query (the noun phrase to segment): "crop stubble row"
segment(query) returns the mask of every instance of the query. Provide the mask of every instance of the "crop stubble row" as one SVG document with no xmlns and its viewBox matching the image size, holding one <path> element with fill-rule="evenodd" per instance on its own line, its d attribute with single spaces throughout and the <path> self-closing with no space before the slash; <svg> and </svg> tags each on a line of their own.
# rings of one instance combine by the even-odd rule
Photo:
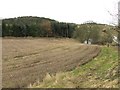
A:
<svg viewBox="0 0 120 90">
<path fill-rule="evenodd" d="M 8 43 L 9 41 L 9 44 L 7 44 L 7 40 L 3 40 L 3 46 L 4 50 L 3 57 L 3 87 L 25 87 L 31 83 L 33 83 L 37 80 L 39 79 L 41 82 L 42 80 L 46 74 L 47 73 L 54 74 L 57 72 L 66 71 L 74 69 L 75 67 L 85 63 L 92 59 L 94 57 L 100 52 L 100 48 L 97 46 L 90 45 L 92 46 L 87 45 L 83 45 L 77 42 L 75 42 L 72 40 L 64 40 L 64 39 L 60 41 L 51 40 L 43 39 L 30 40 L 26 39 L 22 44 L 22 40 L 12 40 L 11 43 L 9 39 Z M 12 50 L 15 47 L 13 46 L 18 47 L 16 45 L 20 46 L 18 52 L 19 54 L 16 55 L 14 51 L 10 53 L 8 52 L 10 54 L 7 54 L 7 52 L 10 47 L 11 50 L 10 46 L 12 46 Z M 19 53 L 20 48 L 25 49 L 25 50 L 21 52 L 24 52 L 24 56 L 20 53 Z M 36 42 L 37 44 L 37 45 L 40 45 L 40 47 L 38 46 L 36 47 Z M 4 59 L 4 53 L 6 52 L 5 57 Z M 29 42 L 30 43 L 24 43 L 27 42 Z M 25 44 L 25 47 L 23 47 L 24 45 Z M 14 43 L 14 45 L 13 45 L 13 41 Z M 49 45 L 47 44 L 48 42 L 49 44 Z M 27 44 L 28 44 L 28 48 L 27 45 Z M 30 46 L 31 43 L 31 48 Z M 29 51 L 31 52 L 26 52 Z M 15 49 L 17 50 L 17 48 Z M 38 48 L 38 51 L 37 49 Z M 36 51 L 37 50 L 37 53 Z"/>
</svg>

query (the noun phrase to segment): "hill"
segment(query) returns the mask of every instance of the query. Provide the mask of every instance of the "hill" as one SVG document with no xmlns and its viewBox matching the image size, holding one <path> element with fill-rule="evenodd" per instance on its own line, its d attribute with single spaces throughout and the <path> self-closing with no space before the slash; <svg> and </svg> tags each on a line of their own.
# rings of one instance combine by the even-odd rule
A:
<svg viewBox="0 0 120 90">
<path fill-rule="evenodd" d="M 30 36 L 35 37 L 51 37 L 56 36 L 60 37 L 58 36 L 65 37 L 71 37 L 75 26 L 76 25 L 72 23 L 68 23 L 60 22 L 47 18 L 41 17 L 37 17 L 28 16 L 24 17 L 12 18 L 7 19 L 3 19 L 2 25 L 3 31 L 2 35 L 4 36 L 2 37 L 7 36 L 22 37 L 26 37 Z"/>
<path fill-rule="evenodd" d="M 112 43 L 113 41 L 114 36 L 118 37 L 117 36 L 118 33 L 115 29 L 116 27 L 109 25 L 103 24 L 99 24 L 92 22 L 94 23 L 86 23 L 78 25 L 77 26 L 73 34 L 73 38 L 80 40 L 79 41 L 84 43 L 86 40 L 87 43 L 91 42 L 89 43 L 96 44 L 101 44 Z"/>
<path fill-rule="evenodd" d="M 113 41 L 113 36 L 117 36 L 117 32 L 113 29 L 116 27 L 109 25 L 96 23 L 94 22 L 87 22 L 83 24 L 68 23 L 62 22 L 57 21 L 52 19 L 41 17 L 26 16 L 22 17 L 12 18 L 7 19 L 3 19 L 2 24 L 2 36 L 5 37 L 11 36 L 14 37 L 61 37 L 74 38 L 78 40 L 83 43 L 86 42 L 91 42 L 93 44 L 101 44 L 112 43 Z"/>
</svg>

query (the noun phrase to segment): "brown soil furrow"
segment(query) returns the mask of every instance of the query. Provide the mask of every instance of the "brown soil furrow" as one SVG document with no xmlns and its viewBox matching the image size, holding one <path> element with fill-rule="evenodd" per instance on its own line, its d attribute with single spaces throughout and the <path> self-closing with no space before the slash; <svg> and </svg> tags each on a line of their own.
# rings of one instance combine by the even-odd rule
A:
<svg viewBox="0 0 120 90">
<path fill-rule="evenodd" d="M 22 69 L 23 68 L 32 67 L 36 65 L 42 64 L 49 63 L 54 60 L 57 59 L 63 58 L 61 56 L 65 55 L 64 56 L 66 55 L 64 54 L 70 55 L 70 52 L 74 50 L 71 49 L 70 48 L 68 52 L 68 50 L 63 50 L 60 52 L 55 53 L 57 52 L 50 53 L 49 51 L 47 54 L 47 52 L 41 55 L 41 53 L 39 54 L 38 55 L 37 59 L 35 55 L 35 57 L 30 57 L 32 56 L 22 59 L 22 61 L 21 62 L 23 61 L 24 63 L 21 64 L 23 65 L 20 65 L 21 63 L 20 64 L 17 59 L 16 63 L 14 62 L 13 62 L 10 64 L 9 62 L 9 66 L 5 66 L 8 65 L 8 64 L 4 65 L 5 68 L 2 69 L 8 69 L 7 70 L 7 73 L 9 69 L 13 69 L 11 70 L 14 71 L 14 69 L 19 70 L 21 68 Z M 75 49 L 75 52 L 77 49 L 81 49 L 81 47 L 79 47 Z M 29 59 L 33 58 L 32 59 L 32 60 Z M 20 58 L 19 62 L 21 60 Z M 83 48 L 82 50 L 84 50 Z M 48 56 L 45 56 L 46 55 Z M 6 72 L 5 70 L 4 71 Z"/>
<path fill-rule="evenodd" d="M 8 88 L 12 87 L 13 88 L 25 87 L 31 83 L 37 82 L 35 81 L 37 80 L 42 81 L 44 77 L 46 74 L 47 73 L 55 74 L 57 72 L 66 71 L 74 69 L 75 67 L 80 65 L 86 63 L 94 57 L 100 52 L 100 48 L 97 46 L 82 45 L 77 42 L 70 41 L 70 40 L 66 42 L 66 39 L 65 41 L 47 40 L 44 41 L 43 39 L 36 39 L 36 41 L 27 40 L 23 40 L 24 43 L 25 41 L 29 44 L 31 43 L 32 45 L 32 48 L 30 48 L 31 45 L 28 45 L 28 48 L 27 47 L 27 43 L 25 43 L 24 47 L 19 43 L 22 42 L 22 41 L 19 40 L 15 41 L 17 40 L 7 41 L 10 43 L 17 42 L 18 47 L 19 46 L 18 50 L 22 50 L 26 48 L 26 49 L 27 50 L 21 51 L 25 53 L 25 55 L 20 57 L 18 56 L 16 56 L 17 54 L 13 54 L 15 53 L 13 49 L 14 49 L 14 45 L 5 45 L 6 49 L 10 49 L 6 51 L 8 51 L 12 50 L 14 52 L 5 54 L 3 55 L 9 55 L 6 57 L 10 57 L 11 59 L 4 61 L 4 58 L 3 61 L 3 87 Z M 32 53 L 27 51 L 29 48 L 32 52 L 33 49 L 33 52 Z M 49 43 L 49 45 L 45 46 L 47 44 L 46 41 L 50 42 Z M 36 44 L 39 45 L 41 45 L 40 47 L 38 46 L 36 48 Z M 22 55 L 19 51 L 19 53 L 18 55 Z M 15 46 L 16 50 L 18 48 Z M 5 50 L 5 49 L 3 46 L 4 50 L 5 53 Z M 35 44 L 32 43 L 33 41 Z M 12 48 L 9 47 L 13 46 L 12 47 Z M 14 58 L 15 56 L 17 58 Z M 42 42 L 44 43 L 39 43 Z M 46 48 L 49 47 L 51 48 Z M 6 41 L 5 43 L 7 43 Z M 37 51 L 35 51 L 36 49 Z M 37 49 L 38 47 L 38 50 Z"/>
</svg>

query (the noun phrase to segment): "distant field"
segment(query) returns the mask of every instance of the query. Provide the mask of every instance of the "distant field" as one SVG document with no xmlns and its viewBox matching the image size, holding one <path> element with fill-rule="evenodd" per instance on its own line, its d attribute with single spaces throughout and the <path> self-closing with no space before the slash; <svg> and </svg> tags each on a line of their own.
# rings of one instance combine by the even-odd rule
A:
<svg viewBox="0 0 120 90">
<path fill-rule="evenodd" d="M 22 87 L 27 87 L 31 82 L 31 84 L 34 83 L 39 80 L 40 81 L 42 81 L 46 74 L 47 73 L 54 74 L 58 72 L 64 71 L 68 71 L 73 69 L 82 64 L 84 64 L 86 63 L 93 58 L 98 55 L 100 51 L 100 47 L 93 45 L 84 45 L 72 39 L 59 39 L 49 38 L 33 39 L 27 38 L 29 39 L 20 38 L 16 39 L 14 38 L 12 39 L 3 39 L 2 43 L 3 45 L 3 51 L 2 49 L 3 57 L 2 55 L 3 61 L 3 86 L 4 88 L 15 87 L 17 88 Z"/>
</svg>

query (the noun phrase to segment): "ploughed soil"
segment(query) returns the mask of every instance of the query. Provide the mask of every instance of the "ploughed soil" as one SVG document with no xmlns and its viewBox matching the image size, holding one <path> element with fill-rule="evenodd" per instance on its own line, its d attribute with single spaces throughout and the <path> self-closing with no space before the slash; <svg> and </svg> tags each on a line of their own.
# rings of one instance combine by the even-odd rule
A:
<svg viewBox="0 0 120 90">
<path fill-rule="evenodd" d="M 58 72 L 63 72 L 71 70 L 81 65 L 86 63 L 99 54 L 100 50 L 100 47 L 96 45 L 87 45 L 81 44 L 78 42 L 72 39 L 63 39 L 45 38 L 40 38 L 32 39 L 34 38 L 29 39 L 21 38 L 15 38 L 11 39 L 3 39 L 2 42 L 2 56 L 3 60 L 2 69 L 2 75 L 3 77 L 2 82 L 3 88 L 16 88 L 27 87 L 31 82 L 31 84 L 37 81 L 42 81 L 46 74 L 46 73 L 53 74 L 57 73 Z"/>
</svg>

